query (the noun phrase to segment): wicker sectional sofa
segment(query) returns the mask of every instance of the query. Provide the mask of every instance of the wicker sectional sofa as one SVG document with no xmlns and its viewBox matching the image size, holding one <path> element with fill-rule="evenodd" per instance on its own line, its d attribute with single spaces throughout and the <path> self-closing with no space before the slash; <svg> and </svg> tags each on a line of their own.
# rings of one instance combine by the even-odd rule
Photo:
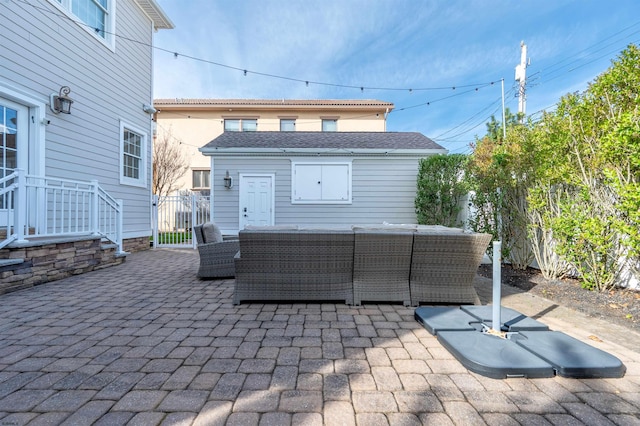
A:
<svg viewBox="0 0 640 426">
<path fill-rule="evenodd" d="M 244 301 L 343 301 L 347 304 L 359 305 L 364 301 L 387 301 L 416 306 L 423 303 L 473 304 L 479 301 L 473 286 L 473 279 L 491 238 L 489 234 L 468 233 L 455 228 L 410 225 L 412 226 L 356 226 L 345 229 L 305 229 L 294 226 L 258 227 L 239 231 L 240 250 L 235 258 L 235 273 L 234 304 Z"/>
<path fill-rule="evenodd" d="M 235 260 L 235 280 L 234 303 L 238 303 L 243 300 L 342 300 L 348 304 L 353 304 L 352 276 L 353 266 L 354 236 L 352 231 L 331 231 L 325 232 L 305 230 L 246 230 L 240 231 L 240 251 Z"/>
</svg>

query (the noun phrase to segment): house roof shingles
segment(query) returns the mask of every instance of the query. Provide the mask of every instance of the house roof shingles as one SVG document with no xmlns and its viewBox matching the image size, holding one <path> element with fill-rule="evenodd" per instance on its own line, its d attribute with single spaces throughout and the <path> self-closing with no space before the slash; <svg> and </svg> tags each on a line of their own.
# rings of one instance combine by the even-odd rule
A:
<svg viewBox="0 0 640 426">
<path fill-rule="evenodd" d="M 204 154 L 225 151 L 232 151 L 240 149 L 246 152 L 253 150 L 257 152 L 267 149 L 294 150 L 361 150 L 383 152 L 396 150 L 409 151 L 447 151 L 441 146 L 421 133 L 415 132 L 296 132 L 226 132 L 217 137 L 200 149 Z"/>
</svg>

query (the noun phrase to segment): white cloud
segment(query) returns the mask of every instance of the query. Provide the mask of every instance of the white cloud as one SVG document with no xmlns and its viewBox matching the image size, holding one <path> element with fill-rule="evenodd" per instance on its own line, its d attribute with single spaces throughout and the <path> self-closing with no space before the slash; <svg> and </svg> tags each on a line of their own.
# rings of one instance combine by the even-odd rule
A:
<svg viewBox="0 0 640 426">
<path fill-rule="evenodd" d="M 520 59 L 519 42 L 525 40 L 532 62 L 527 72 L 530 82 L 527 111 L 554 105 L 562 94 L 586 88 L 586 84 L 605 68 L 607 59 L 572 72 L 556 65 L 570 56 L 593 45 L 626 27 L 636 19 L 628 11 L 634 0 L 619 0 L 613 6 L 600 2 L 586 2 L 576 5 L 576 1 L 500 0 L 393 0 L 273 0 L 267 1 L 157 0 L 177 26 L 175 30 L 163 30 L 156 34 L 156 46 L 205 60 L 199 61 L 155 51 L 155 97 L 290 98 L 374 98 L 392 102 L 399 108 L 436 100 L 449 95 L 449 91 L 414 92 L 358 90 L 276 79 L 205 63 L 211 61 L 242 69 L 310 81 L 360 86 L 407 88 L 456 86 L 494 81 L 504 78 L 507 93 L 513 84 L 514 68 Z M 473 140 L 473 135 L 484 132 L 484 124 L 493 110 L 481 114 L 500 97 L 499 83 L 476 92 L 390 115 L 389 130 L 418 131 L 433 137 L 474 118 L 467 127 L 478 126 L 460 139 Z M 512 96 L 505 99 L 510 110 L 517 110 L 517 99 Z M 586 54 L 577 57 L 579 65 L 588 62 Z M 555 66 L 557 71 L 550 76 L 545 72 Z"/>
</svg>

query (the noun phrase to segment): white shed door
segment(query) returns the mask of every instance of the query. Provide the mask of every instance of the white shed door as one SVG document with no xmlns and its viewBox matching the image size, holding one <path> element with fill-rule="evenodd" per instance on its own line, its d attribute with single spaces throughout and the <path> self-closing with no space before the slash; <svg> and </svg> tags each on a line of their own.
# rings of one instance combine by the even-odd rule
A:
<svg viewBox="0 0 640 426">
<path fill-rule="evenodd" d="M 273 187 L 274 175 L 245 175 L 241 174 L 239 190 L 240 194 L 240 219 L 239 221 L 240 229 L 244 229 L 246 225 L 265 226 L 274 224 L 274 189 Z"/>
</svg>

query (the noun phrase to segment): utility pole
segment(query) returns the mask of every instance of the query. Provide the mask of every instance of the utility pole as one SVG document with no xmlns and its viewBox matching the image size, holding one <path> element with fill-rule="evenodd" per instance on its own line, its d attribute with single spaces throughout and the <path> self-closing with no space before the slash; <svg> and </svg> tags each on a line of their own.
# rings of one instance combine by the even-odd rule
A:
<svg viewBox="0 0 640 426">
<path fill-rule="evenodd" d="M 527 58 L 527 47 L 524 43 L 524 41 L 521 41 L 521 57 L 520 64 L 515 67 L 515 80 L 519 82 L 519 86 L 518 95 L 519 99 L 518 108 L 518 112 L 520 117 L 520 121 L 524 123 L 524 117 L 526 113 L 526 69 L 530 62 Z"/>
</svg>

